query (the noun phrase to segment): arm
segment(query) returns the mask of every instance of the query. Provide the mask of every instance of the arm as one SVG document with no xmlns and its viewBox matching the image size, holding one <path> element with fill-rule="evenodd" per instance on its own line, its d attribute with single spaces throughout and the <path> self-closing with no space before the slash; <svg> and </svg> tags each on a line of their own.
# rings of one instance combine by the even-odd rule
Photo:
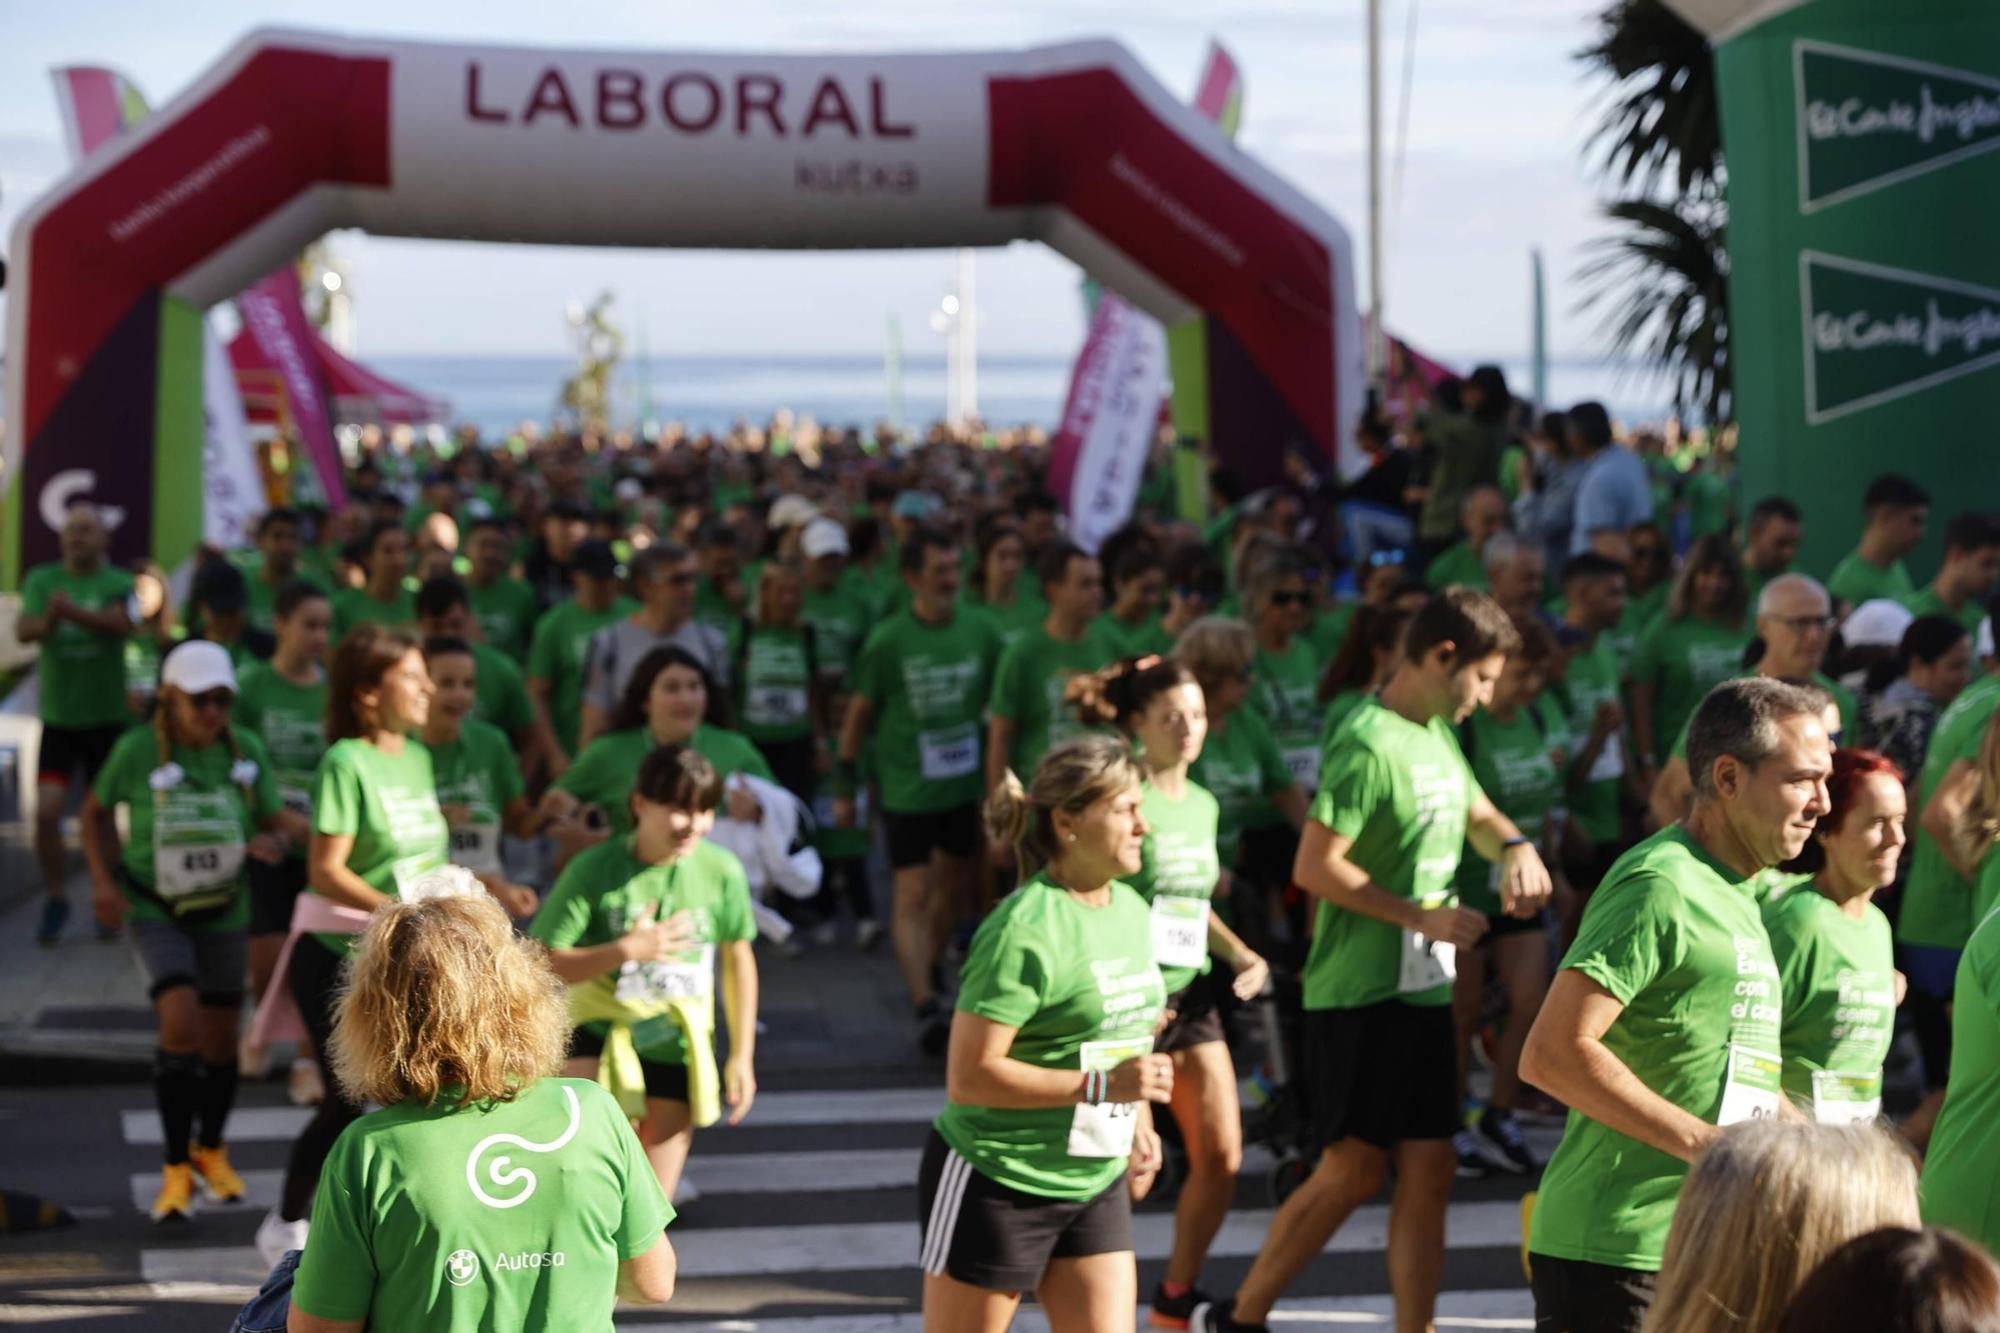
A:
<svg viewBox="0 0 2000 1333">
<path fill-rule="evenodd" d="M 954 1012 L 947 1061 L 947 1097 L 952 1103 L 1001 1109 L 1047 1109 L 1082 1103 L 1086 1078 L 1082 1070 L 1047 1069 L 1011 1059 L 1008 1053 L 1019 1030 L 962 1010 Z M 1137 1057 L 1113 1069 L 1107 1101 L 1166 1101 L 1171 1094 L 1172 1066 L 1168 1056 L 1154 1054 Z"/>
<path fill-rule="evenodd" d="M 642 1304 L 665 1304 L 674 1296 L 677 1274 L 677 1257 L 666 1235 L 662 1233 L 656 1243 L 648 1251 L 620 1263 L 617 1295 L 622 1299 Z M 318 1330 L 308 1330 L 304 1333 L 318 1333 Z"/>
<path fill-rule="evenodd" d="M 64 603 L 62 614 L 66 618 L 90 631 L 103 635 L 122 638 L 130 636 L 133 631 L 132 623 L 126 613 L 124 603 L 120 601 L 101 610 L 93 611 L 80 608 L 73 603 Z"/>
<path fill-rule="evenodd" d="M 119 857 L 119 847 L 112 809 L 102 804 L 94 790 L 87 795 L 79 817 L 81 844 L 92 886 L 92 908 L 98 920 L 107 925 L 117 925 L 124 917 L 124 901 L 117 884 L 115 870 Z"/>
<path fill-rule="evenodd" d="M 1655 712 L 1658 699 L 1658 688 L 1655 683 L 1634 678 L 1630 684 L 1634 739 L 1640 751 L 1636 770 L 1641 781 L 1646 781 L 1658 772 L 1658 749 L 1654 734 Z"/>
<path fill-rule="evenodd" d="M 1566 968 L 1558 972 L 1528 1037 L 1520 1061 L 1520 1076 L 1583 1114 L 1616 1131 L 1683 1160 L 1691 1160 L 1721 1132 L 1653 1092 L 1603 1043 L 1603 1037 L 1625 1008 L 1609 991 L 1577 970 Z"/>
<path fill-rule="evenodd" d="M 989 720 L 986 754 L 986 790 L 989 794 L 998 789 L 1008 768 L 1017 727 L 1013 720 L 994 715 Z"/>
<path fill-rule="evenodd" d="M 287 1333 L 363 1333 L 367 1320 L 340 1320 L 324 1319 L 308 1313 L 294 1300 L 290 1303 L 286 1326 Z"/>
<path fill-rule="evenodd" d="M 725 943 L 722 949 L 723 998 L 729 1033 L 729 1053 L 724 1072 L 725 1098 L 731 1108 L 727 1123 L 738 1124 L 748 1115 L 755 1098 L 754 1056 L 759 1000 L 759 976 L 750 940 L 738 940 Z"/>
<path fill-rule="evenodd" d="M 1307 823 L 1307 815 L 1310 805 L 1310 795 L 1302 788 L 1294 784 L 1272 795 L 1272 803 L 1295 831 L 1302 830 Z"/>
<path fill-rule="evenodd" d="M 1480 790 L 1468 812 L 1467 837 L 1481 857 L 1502 867 L 1501 900 L 1506 914 L 1522 918 L 1531 917 L 1545 905 L 1553 893 L 1553 880 L 1535 845 L 1523 839 L 1518 827 Z"/>
<path fill-rule="evenodd" d="M 1583 745 L 1571 760 L 1567 772 L 1573 778 L 1581 780 L 1593 769 L 1607 745 L 1622 744 L 1621 710 L 1615 701 L 1608 700 L 1598 706 L 1591 729 Z"/>
<path fill-rule="evenodd" d="M 602 734 L 608 728 L 609 716 L 607 711 L 586 700 L 581 707 L 578 743 L 580 749 Z"/>
<path fill-rule="evenodd" d="M 1692 778 L 1685 759 L 1679 755 L 1669 759 L 1656 780 L 1648 797 L 1648 810 L 1657 827 L 1664 827 L 1678 821 L 1687 814 L 1693 794 Z"/>
<path fill-rule="evenodd" d="M 545 678 L 531 676 L 528 681 L 528 690 L 535 717 L 534 727 L 547 760 L 551 776 L 560 776 L 569 767 L 570 757 L 562 748 L 556 737 L 549 707 L 552 684 Z M 585 704 L 582 734 L 590 734 L 592 708 Z"/>
<path fill-rule="evenodd" d="M 1965 879 L 1976 878 L 1978 871 L 1977 861 L 1967 863 L 1960 829 L 1979 784 L 1979 773 L 1971 763 L 1961 759 L 1951 764 L 1921 812 L 1921 826 L 1933 839 L 1951 866 Z"/>
<path fill-rule="evenodd" d="M 1294 881 L 1309 893 L 1335 907 L 1455 944 L 1469 947 L 1488 927 L 1483 913 L 1453 906 L 1425 909 L 1416 902 L 1379 888 L 1367 871 L 1347 858 L 1353 840 L 1314 820 L 1305 823 L 1293 872 Z"/>
<path fill-rule="evenodd" d="M 331 834 L 315 832 L 311 837 L 307 854 L 308 882 L 313 891 L 335 903 L 369 912 L 393 900 L 374 888 L 348 868 L 347 860 L 352 851 L 355 839 L 353 834 Z"/>
<path fill-rule="evenodd" d="M 1247 1002 L 1263 992 L 1269 980 L 1268 964 L 1224 922 L 1217 913 L 1210 911 L 1209 916 L 1208 947 L 1210 952 L 1232 968 L 1236 974 L 1231 984 L 1238 999 Z"/>
<path fill-rule="evenodd" d="M 836 750 L 836 768 L 851 772 L 858 758 L 874 714 L 874 706 L 864 695 L 857 693 L 851 696 Z M 856 816 L 856 807 L 853 791 L 842 793 L 836 785 L 834 804 L 836 823 L 841 828 L 853 828 Z"/>
</svg>

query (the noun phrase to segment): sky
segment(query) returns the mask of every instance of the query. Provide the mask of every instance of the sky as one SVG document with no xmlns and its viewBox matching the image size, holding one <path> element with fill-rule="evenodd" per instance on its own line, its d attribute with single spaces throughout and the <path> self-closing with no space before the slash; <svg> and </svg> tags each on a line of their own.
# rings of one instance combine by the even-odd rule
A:
<svg viewBox="0 0 2000 1333">
<path fill-rule="evenodd" d="M 1385 218 L 1388 325 L 1423 349 L 1454 359 L 1520 354 L 1529 345 L 1529 253 L 1539 245 L 1548 263 L 1552 355 L 1586 359 L 1600 352 L 1599 315 L 1579 310 L 1578 272 L 1602 226 L 1584 148 L 1599 90 L 1574 59 L 1605 0 L 1384 0 L 1385 104 L 1393 155 L 1412 5 L 1419 5 L 1404 151 L 1389 164 L 1392 192 Z M 1188 95 L 1211 36 L 1233 51 L 1246 81 L 1240 145 L 1337 215 L 1353 234 L 1365 303 L 1365 38 L 1360 0 L 1009 0 L 1004 6 L 949 0 L 735 0 L 723 6 L 671 0 L 572 0 L 568 3 L 349 0 L 338 8 L 340 31 L 363 35 L 600 49 L 827 51 L 987 49 L 1107 36 L 1125 43 L 1170 90 Z M 602 250 L 417 241 L 341 232 L 331 241 L 355 295 L 355 341 L 361 355 L 558 354 L 569 350 L 564 313 L 571 302 L 614 292 L 613 319 L 632 333 L 642 322 L 654 353 L 876 353 L 892 313 L 913 358 L 942 354 L 928 319 L 951 282 L 950 252 L 812 253 Z M 61 64 L 106 64 L 128 76 L 156 106 L 170 100 L 251 26 L 326 27 L 324 6 L 277 0 L 170 5 L 122 0 L 61 4 L 0 1 L 0 232 L 66 169 L 48 70 Z M 1076 266 L 1033 242 L 978 253 L 982 353 L 1067 357 L 1082 340 Z"/>
</svg>

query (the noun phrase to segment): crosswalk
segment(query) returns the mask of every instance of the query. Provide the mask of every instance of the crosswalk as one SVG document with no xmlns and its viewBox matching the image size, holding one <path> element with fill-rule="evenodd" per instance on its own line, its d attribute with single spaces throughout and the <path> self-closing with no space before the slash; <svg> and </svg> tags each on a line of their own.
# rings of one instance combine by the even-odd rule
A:
<svg viewBox="0 0 2000 1333">
<path fill-rule="evenodd" d="M 932 1086 L 870 1090 L 801 1088 L 762 1093 L 747 1124 L 700 1133 L 687 1174 L 700 1192 L 670 1230 L 680 1262 L 678 1293 L 670 1308 L 621 1310 L 618 1328 L 750 1333 L 916 1333 L 920 1328 L 916 1187 L 918 1160 L 928 1123 L 942 1105 L 942 1091 Z M 285 1153 L 308 1113 L 284 1106 L 257 1105 L 240 1109 L 231 1126 L 232 1149 L 250 1191 L 243 1204 L 206 1207 L 189 1226 L 150 1232 L 138 1258 L 138 1276 L 154 1301 L 225 1306 L 249 1297 L 265 1271 L 251 1242 L 257 1221 L 279 1192 Z M 1520 1181 L 1461 1182 L 1451 1213 L 1439 1329 L 1526 1329 L 1533 1323 L 1519 1264 Z M 1358 1211 L 1280 1309 L 1273 1325 L 1290 1330 L 1386 1327 L 1391 1321 L 1383 1254 L 1389 1224 L 1386 1199 Z M 1272 1214 L 1263 1183 L 1271 1157 L 1250 1149 L 1234 1209 L 1217 1239 L 1205 1284 L 1226 1291 L 1241 1277 L 1269 1230 Z M 143 1208 L 156 1187 L 157 1115 L 136 1104 L 119 1116 L 129 1169 L 129 1206 Z M 1142 1294 L 1156 1281 L 1173 1236 L 1169 1207 L 1155 1203 L 1134 1218 Z M 1014 1326 L 1025 1333 L 1043 1333 L 1048 1324 L 1027 1304 Z M 1530 1132 L 1543 1154 L 1554 1145 L 1553 1129 Z"/>
</svg>

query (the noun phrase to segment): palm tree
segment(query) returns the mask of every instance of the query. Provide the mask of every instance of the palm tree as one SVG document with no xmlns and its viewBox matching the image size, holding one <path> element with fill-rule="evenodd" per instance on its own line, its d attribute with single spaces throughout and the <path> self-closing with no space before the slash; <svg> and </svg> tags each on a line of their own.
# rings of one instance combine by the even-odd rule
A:
<svg viewBox="0 0 2000 1333">
<path fill-rule="evenodd" d="M 1727 279 L 1725 168 L 1721 145 L 1712 52 L 1705 37 L 1659 0 L 1613 0 L 1600 15 L 1595 40 L 1576 54 L 1605 84 L 1604 107 L 1590 142 L 1602 180 L 1618 195 L 1602 209 L 1618 229 L 1595 246 L 1582 274 L 1592 288 L 1584 306 L 1606 311 L 1605 332 L 1613 355 L 1639 359 L 1650 376 L 1671 386 L 1676 408 L 1720 425 L 1732 417 Z"/>
</svg>

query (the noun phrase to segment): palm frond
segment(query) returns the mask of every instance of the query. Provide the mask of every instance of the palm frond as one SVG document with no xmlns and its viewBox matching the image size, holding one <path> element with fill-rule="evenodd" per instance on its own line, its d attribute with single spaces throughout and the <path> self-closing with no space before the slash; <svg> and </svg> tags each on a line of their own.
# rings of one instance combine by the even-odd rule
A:
<svg viewBox="0 0 2000 1333">
<path fill-rule="evenodd" d="M 1606 216 L 1623 227 L 1619 233 L 1597 242 L 1580 275 L 1590 287 L 1581 308 L 1605 311 L 1603 327 L 1612 354 L 1647 365 L 1645 377 L 1666 382 L 1680 412 L 1696 411 L 1713 424 L 1729 421 L 1733 410 L 1730 358 L 1725 224 L 1721 208 L 1712 201 L 1694 200 L 1666 203 L 1644 198 L 1618 201 L 1605 207 Z"/>
<path fill-rule="evenodd" d="M 1667 178 L 1683 193 L 1714 194 L 1721 181 L 1723 165 L 1712 52 L 1705 37 L 1659 0 L 1615 0 L 1599 15 L 1597 36 L 1575 55 L 1606 82 L 1605 106 L 1588 143 L 1601 153 L 1602 166 L 1620 188 L 1649 192 Z"/>
</svg>

